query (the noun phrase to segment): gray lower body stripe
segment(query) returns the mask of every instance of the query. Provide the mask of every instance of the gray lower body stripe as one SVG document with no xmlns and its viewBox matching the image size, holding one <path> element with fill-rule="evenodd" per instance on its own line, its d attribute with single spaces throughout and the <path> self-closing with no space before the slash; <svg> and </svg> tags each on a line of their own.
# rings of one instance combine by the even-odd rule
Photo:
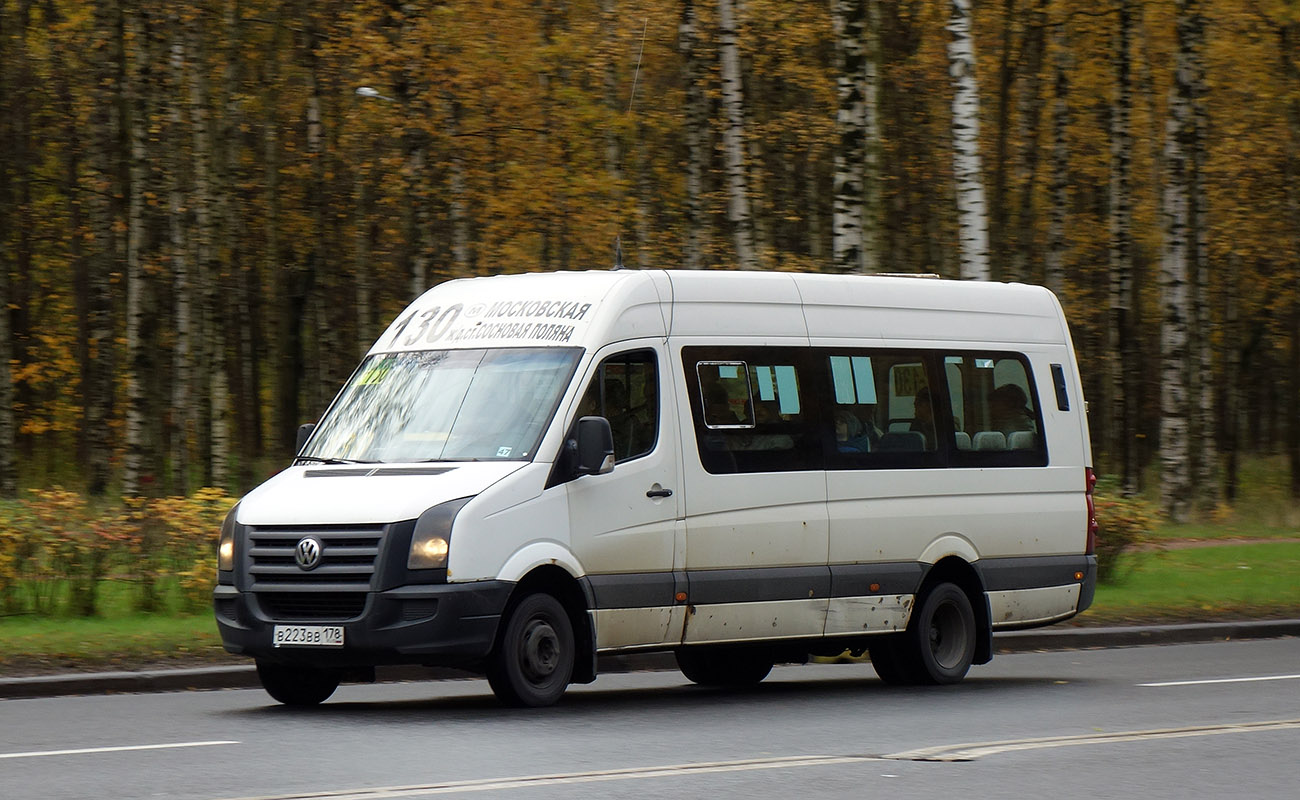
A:
<svg viewBox="0 0 1300 800">
<path fill-rule="evenodd" d="M 591 575 L 582 579 L 595 609 L 668 607 L 676 604 L 675 595 L 685 591 L 689 603 L 696 605 L 917 594 L 928 566 L 918 562 L 886 562 L 803 567 L 774 567 L 668 572 Z M 1067 585 L 1079 582 L 1074 576 L 1076 572 L 1095 576 L 1095 556 L 1072 555 L 1068 556 L 1022 557 L 981 559 L 972 565 L 979 573 L 986 592 L 1009 591 Z"/>
<path fill-rule="evenodd" d="M 1062 556 L 1036 556 L 981 559 L 973 564 L 980 575 L 986 591 L 1005 591 L 1060 586 L 1079 582 L 1074 576 L 1077 571 L 1087 576 L 1095 573 L 1095 556 L 1080 555 Z"/>
</svg>

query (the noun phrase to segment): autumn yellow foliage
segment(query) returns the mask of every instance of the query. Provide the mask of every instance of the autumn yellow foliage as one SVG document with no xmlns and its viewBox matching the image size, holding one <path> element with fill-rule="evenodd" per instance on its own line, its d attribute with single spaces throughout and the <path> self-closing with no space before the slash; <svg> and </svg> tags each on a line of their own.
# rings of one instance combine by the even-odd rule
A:
<svg viewBox="0 0 1300 800">
<path fill-rule="evenodd" d="M 134 609 L 147 612 L 171 610 L 198 611 L 208 604 L 215 579 L 215 543 L 222 519 L 234 502 L 223 490 L 205 488 L 188 497 L 136 498 L 121 504 L 96 503 L 79 494 L 56 488 L 32 491 L 18 501 L 0 505 L 0 612 L 5 613 L 96 615 L 100 610 L 100 591 L 105 582 L 116 582 L 129 587 Z"/>
</svg>

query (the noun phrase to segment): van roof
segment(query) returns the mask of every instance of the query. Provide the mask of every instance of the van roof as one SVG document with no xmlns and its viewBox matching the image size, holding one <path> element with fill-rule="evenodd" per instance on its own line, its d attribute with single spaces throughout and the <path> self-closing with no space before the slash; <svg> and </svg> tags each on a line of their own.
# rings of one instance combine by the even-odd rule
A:
<svg viewBox="0 0 1300 800">
<path fill-rule="evenodd" d="M 370 352 L 490 346 L 596 346 L 620 340 L 660 336 L 765 338 L 770 343 L 828 343 L 841 340 L 935 340 L 994 343 L 1060 343 L 1069 339 L 1056 298 L 1045 288 L 1021 284 L 941 280 L 930 277 L 874 276 L 816 273 L 661 270 L 597 270 L 581 272 L 519 273 L 452 280 L 432 288 L 400 314 Z"/>
</svg>

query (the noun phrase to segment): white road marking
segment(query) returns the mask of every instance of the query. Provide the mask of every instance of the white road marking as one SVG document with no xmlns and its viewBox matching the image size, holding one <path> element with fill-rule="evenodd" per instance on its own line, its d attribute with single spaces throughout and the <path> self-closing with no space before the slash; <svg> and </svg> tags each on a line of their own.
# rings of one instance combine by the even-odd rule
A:
<svg viewBox="0 0 1300 800">
<path fill-rule="evenodd" d="M 422 785 L 383 787 L 367 789 L 243 798 L 238 800 L 380 800 L 473 792 L 531 788 L 611 781 L 657 778 L 813 766 L 853 764 L 880 760 L 870 756 L 841 756 L 807 755 L 731 761 L 692 763 L 571 773 L 465 780 Z"/>
<path fill-rule="evenodd" d="M 56 756 L 155 750 L 187 748 L 239 744 L 239 741 L 201 741 L 195 742 L 121 746 L 56 750 L 4 753 L 0 753 L 0 759 L 9 759 Z"/>
<path fill-rule="evenodd" d="M 967 761 L 990 755 L 1012 752 L 1081 745 L 1144 741 L 1278 730 L 1300 730 L 1300 719 L 1245 723 L 1115 732 L 950 745 L 919 749 L 886 755 L 887 759 L 926 761 Z"/>
<path fill-rule="evenodd" d="M 1219 684 L 1242 683 L 1300 679 L 1300 674 L 1292 674 L 1288 675 L 1210 679 L 1157 682 L 1136 684 L 1140 687 L 1166 687 Z"/>
</svg>

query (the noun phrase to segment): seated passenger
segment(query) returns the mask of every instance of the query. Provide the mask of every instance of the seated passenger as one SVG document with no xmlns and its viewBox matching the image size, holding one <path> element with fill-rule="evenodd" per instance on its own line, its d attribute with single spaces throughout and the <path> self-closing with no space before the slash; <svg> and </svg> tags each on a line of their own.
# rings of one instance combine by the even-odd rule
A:
<svg viewBox="0 0 1300 800">
<path fill-rule="evenodd" d="M 853 413 L 846 409 L 837 409 L 834 415 L 837 449 L 841 452 L 870 452 L 874 444 L 879 441 L 881 434 L 872 421 L 863 422 Z"/>
<path fill-rule="evenodd" d="M 1003 384 L 992 391 L 989 397 L 991 428 L 1008 436 L 1017 431 L 1036 431 L 1034 415 L 1028 408 L 1028 399 L 1023 389 L 1014 384 Z"/>
<path fill-rule="evenodd" d="M 933 450 L 935 446 L 935 425 L 930 391 L 928 385 L 918 390 L 914 398 L 914 419 L 910 426 L 909 430 L 921 433 L 925 440 L 925 450 Z"/>
</svg>

